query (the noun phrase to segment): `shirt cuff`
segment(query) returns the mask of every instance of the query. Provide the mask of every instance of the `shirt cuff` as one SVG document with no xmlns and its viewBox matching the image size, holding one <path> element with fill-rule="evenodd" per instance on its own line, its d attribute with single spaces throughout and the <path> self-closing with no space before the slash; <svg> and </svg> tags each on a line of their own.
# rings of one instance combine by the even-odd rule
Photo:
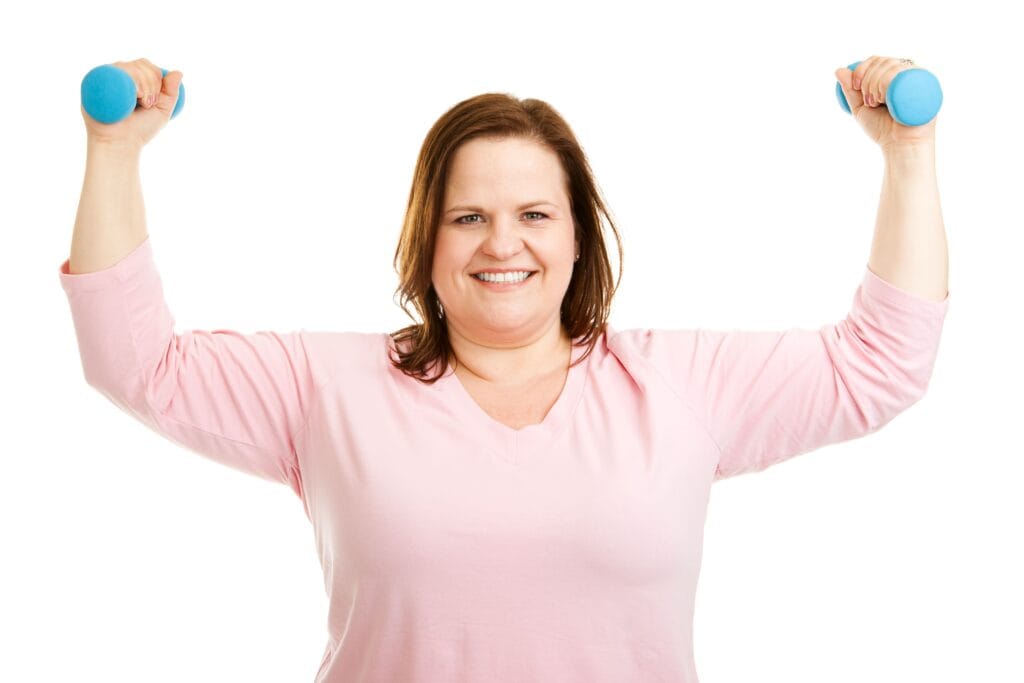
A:
<svg viewBox="0 0 1024 683">
<path fill-rule="evenodd" d="M 123 283 L 131 279 L 142 269 L 152 266 L 153 257 L 150 238 L 147 234 L 146 239 L 132 251 L 116 263 L 104 269 L 87 273 L 72 274 L 69 270 L 69 258 L 59 265 L 60 282 L 65 292 L 69 294 L 76 292 L 97 291 Z"/>
<path fill-rule="evenodd" d="M 936 301 L 898 287 L 875 274 L 869 267 L 865 266 L 865 272 L 862 284 L 863 290 L 871 297 L 882 300 L 904 311 L 912 313 L 934 314 L 944 316 L 948 308 L 950 293 L 948 289 L 945 298 L 941 301 Z"/>
</svg>

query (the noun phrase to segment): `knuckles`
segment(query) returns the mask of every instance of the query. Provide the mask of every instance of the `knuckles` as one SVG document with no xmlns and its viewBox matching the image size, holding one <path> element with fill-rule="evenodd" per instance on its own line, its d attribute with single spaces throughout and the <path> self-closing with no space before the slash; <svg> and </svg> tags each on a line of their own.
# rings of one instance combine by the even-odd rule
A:
<svg viewBox="0 0 1024 683">
<path fill-rule="evenodd" d="M 867 77 L 867 71 L 872 70 L 878 70 L 875 68 L 880 63 L 888 67 L 894 65 L 900 61 L 897 58 L 872 55 L 861 62 L 853 73 L 852 82 L 853 89 L 872 92 L 877 91 L 875 94 L 876 99 L 881 97 L 880 84 L 875 76 Z"/>
</svg>

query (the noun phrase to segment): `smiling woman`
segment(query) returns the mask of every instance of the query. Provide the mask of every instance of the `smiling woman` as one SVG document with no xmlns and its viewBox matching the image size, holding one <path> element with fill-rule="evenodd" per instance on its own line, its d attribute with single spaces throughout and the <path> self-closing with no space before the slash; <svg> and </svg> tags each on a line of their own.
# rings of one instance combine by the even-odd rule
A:
<svg viewBox="0 0 1024 683">
<path fill-rule="evenodd" d="M 400 291 L 424 319 L 396 333 L 339 331 L 244 334 L 228 329 L 175 331 L 147 234 L 129 223 L 144 216 L 136 154 L 93 149 L 75 233 L 83 246 L 108 253 L 111 240 L 131 249 L 105 268 L 73 274 L 66 259 L 59 272 L 72 312 L 86 379 L 108 399 L 168 439 L 236 469 L 287 485 L 298 496 L 313 527 L 328 597 L 327 640 L 316 683 L 585 681 L 592 683 L 698 680 L 693 655 L 693 618 L 706 510 L 713 481 L 766 468 L 798 454 L 874 432 L 922 397 L 931 375 L 947 305 L 900 288 L 866 270 L 846 318 L 811 330 L 614 329 L 606 322 L 615 287 L 599 220 L 606 211 L 581 150 L 564 121 L 543 102 L 487 93 L 459 104 L 434 125 L 421 149 L 398 250 Z"/>
<path fill-rule="evenodd" d="M 522 382 L 548 372 L 553 358 L 567 358 L 570 341 L 560 318 L 560 307 L 573 273 L 574 255 L 578 249 L 564 175 L 557 156 L 546 147 L 522 136 L 496 139 L 479 137 L 463 144 L 452 159 L 445 196 L 483 198 L 492 209 L 466 215 L 448 212 L 450 219 L 442 221 L 436 234 L 432 273 L 433 286 L 446 314 L 447 333 L 458 367 L 498 384 L 507 383 L 512 376 Z M 555 198 L 548 203 L 548 214 L 515 208 L 520 196 L 531 196 L 543 190 Z"/>
<path fill-rule="evenodd" d="M 401 307 L 415 320 L 406 305 L 412 304 L 422 321 L 390 334 L 395 341 L 395 368 L 428 384 L 443 376 L 450 362 L 492 377 L 502 373 L 490 367 L 515 368 L 517 377 L 546 374 L 553 355 L 560 358 L 571 342 L 586 346 L 585 359 L 606 329 L 613 295 L 621 278 L 622 248 L 618 231 L 597 188 L 585 154 L 565 120 L 546 102 L 489 92 L 460 102 L 447 111 L 428 132 L 417 160 L 410 200 L 395 256 Z M 614 278 L 602 225 L 602 215 L 615 238 L 619 257 L 619 275 Z M 506 275 L 476 277 L 483 272 L 531 272 L 528 277 L 518 282 Z"/>
</svg>

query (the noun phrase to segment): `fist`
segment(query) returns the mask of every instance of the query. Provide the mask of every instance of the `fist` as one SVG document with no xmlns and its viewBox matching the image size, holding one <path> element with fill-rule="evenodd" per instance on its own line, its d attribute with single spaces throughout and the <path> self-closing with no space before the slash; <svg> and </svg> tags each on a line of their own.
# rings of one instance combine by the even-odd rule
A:
<svg viewBox="0 0 1024 683">
<path fill-rule="evenodd" d="M 81 110 L 90 142 L 114 144 L 141 149 L 146 144 L 164 127 L 171 117 L 179 95 L 179 85 L 183 76 L 181 71 L 173 71 L 164 76 L 161 69 L 148 60 L 141 58 L 133 61 L 112 63 L 130 76 L 136 87 L 137 108 L 126 118 L 113 124 L 104 124 L 91 118 L 82 106 Z"/>
<path fill-rule="evenodd" d="M 913 65 L 901 63 L 900 58 L 872 56 L 858 63 L 855 72 L 843 67 L 836 70 L 835 74 L 840 83 L 852 114 L 871 139 L 882 148 L 883 152 L 888 152 L 902 146 L 914 146 L 934 144 L 936 118 L 921 126 L 904 126 L 893 119 L 885 106 L 885 98 L 889 85 L 898 73 L 917 67 Z"/>
</svg>

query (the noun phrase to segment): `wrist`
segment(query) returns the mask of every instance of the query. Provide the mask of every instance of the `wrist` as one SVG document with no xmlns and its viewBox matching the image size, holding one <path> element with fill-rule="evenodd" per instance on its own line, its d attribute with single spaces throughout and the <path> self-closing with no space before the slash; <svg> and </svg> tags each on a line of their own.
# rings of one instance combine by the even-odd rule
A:
<svg viewBox="0 0 1024 683">
<path fill-rule="evenodd" d="M 931 141 L 926 142 L 900 143 L 891 144 L 882 148 L 884 156 L 888 159 L 900 161 L 934 161 L 935 155 L 935 144 Z"/>
<path fill-rule="evenodd" d="M 140 145 L 119 141 L 106 141 L 90 138 L 87 141 L 87 155 L 90 157 L 97 157 L 110 158 L 118 160 L 137 160 L 141 155 L 142 148 Z"/>
<path fill-rule="evenodd" d="M 922 178 L 926 177 L 933 178 L 936 172 L 935 151 L 933 145 L 900 145 L 890 147 L 884 150 L 884 163 L 887 173 L 896 176 Z"/>
</svg>

